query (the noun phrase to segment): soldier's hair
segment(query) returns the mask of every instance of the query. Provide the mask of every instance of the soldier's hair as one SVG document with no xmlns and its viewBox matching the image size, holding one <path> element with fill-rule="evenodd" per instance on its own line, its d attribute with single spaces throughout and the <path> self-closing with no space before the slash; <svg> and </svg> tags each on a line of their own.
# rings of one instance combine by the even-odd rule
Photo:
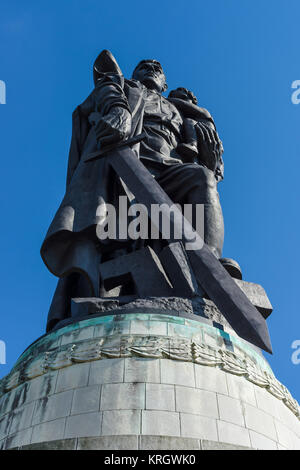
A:
<svg viewBox="0 0 300 470">
<path fill-rule="evenodd" d="M 177 89 L 170 91 L 169 95 L 168 95 L 170 98 L 175 97 L 177 97 L 177 91 L 181 91 L 185 93 L 192 102 L 192 103 L 196 105 L 198 104 L 198 100 L 197 99 L 193 92 L 183 87 L 178 87 Z"/>
</svg>

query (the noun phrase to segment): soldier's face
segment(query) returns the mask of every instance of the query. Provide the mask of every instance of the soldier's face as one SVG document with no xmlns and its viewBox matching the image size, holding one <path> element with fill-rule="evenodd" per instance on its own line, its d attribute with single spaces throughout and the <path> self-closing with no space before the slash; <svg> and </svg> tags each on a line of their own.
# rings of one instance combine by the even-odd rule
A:
<svg viewBox="0 0 300 470">
<path fill-rule="evenodd" d="M 139 81 L 149 89 L 154 89 L 160 92 L 165 91 L 166 87 L 166 81 L 165 76 L 160 65 L 150 62 L 146 62 L 139 65 L 134 71 L 133 78 Z"/>
</svg>

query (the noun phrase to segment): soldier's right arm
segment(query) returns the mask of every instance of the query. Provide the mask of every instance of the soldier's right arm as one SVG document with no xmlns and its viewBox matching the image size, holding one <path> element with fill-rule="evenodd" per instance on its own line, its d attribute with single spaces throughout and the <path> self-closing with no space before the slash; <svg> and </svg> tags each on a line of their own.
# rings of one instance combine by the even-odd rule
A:
<svg viewBox="0 0 300 470">
<path fill-rule="evenodd" d="M 94 92 L 95 108 L 95 112 L 90 115 L 89 120 L 93 124 L 97 139 L 100 144 L 105 145 L 125 139 L 130 134 L 131 128 L 131 113 L 127 98 L 124 92 L 124 79 L 122 75 L 111 73 L 105 73 L 97 80 Z"/>
<path fill-rule="evenodd" d="M 103 145 L 115 142 L 124 139 L 129 135 L 131 128 L 131 113 L 127 98 L 124 89 L 124 78 L 117 62 L 109 50 L 103 50 L 97 58 L 94 64 L 93 71 L 95 84 L 95 88 L 93 92 L 93 97 L 95 105 L 94 112 L 90 115 L 89 120 L 94 126 L 94 128 L 98 142 Z"/>
</svg>

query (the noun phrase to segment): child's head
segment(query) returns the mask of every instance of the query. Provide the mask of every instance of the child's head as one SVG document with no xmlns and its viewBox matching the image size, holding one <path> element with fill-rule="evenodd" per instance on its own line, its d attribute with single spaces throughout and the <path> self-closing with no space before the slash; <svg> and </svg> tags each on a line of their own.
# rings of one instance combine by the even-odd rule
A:
<svg viewBox="0 0 300 470">
<path fill-rule="evenodd" d="M 170 98 L 179 98 L 183 100 L 191 103 L 197 105 L 197 99 L 193 92 L 185 88 L 181 87 L 171 91 L 170 92 L 168 96 Z"/>
</svg>

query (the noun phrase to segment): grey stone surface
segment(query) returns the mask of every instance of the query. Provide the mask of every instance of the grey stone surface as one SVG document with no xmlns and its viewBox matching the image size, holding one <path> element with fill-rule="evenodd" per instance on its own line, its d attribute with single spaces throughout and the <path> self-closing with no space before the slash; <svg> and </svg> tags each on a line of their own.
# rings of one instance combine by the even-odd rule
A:
<svg viewBox="0 0 300 470">
<path fill-rule="evenodd" d="M 277 436 L 274 422 L 274 418 L 270 415 L 250 405 L 245 404 L 244 410 L 246 427 L 250 429 L 260 433 L 273 440 L 277 441 Z"/>
<path fill-rule="evenodd" d="M 72 405 L 71 414 L 75 414 L 86 413 L 95 411 L 99 411 L 100 405 L 100 401 L 101 387 L 99 384 L 90 386 L 74 390 L 74 393 Z"/>
<path fill-rule="evenodd" d="M 200 444 L 199 440 L 195 439 L 191 439 L 179 437 L 154 436 L 149 435 L 140 435 L 140 444 L 139 449 L 144 450 L 200 450 Z"/>
<path fill-rule="evenodd" d="M 132 434 L 140 434 L 141 430 L 141 410 L 114 410 L 112 411 L 103 411 L 102 428 L 102 435 L 109 435 Z"/>
<path fill-rule="evenodd" d="M 291 413 L 288 407 L 284 406 L 282 406 L 282 402 L 278 400 L 275 399 L 275 402 L 273 399 L 272 404 L 274 408 L 274 412 L 269 414 L 274 414 L 277 420 L 285 425 L 299 437 L 300 437 L 300 433 L 299 418 L 296 417 L 294 413 Z"/>
<path fill-rule="evenodd" d="M 235 445 L 226 443 L 213 441 L 205 440 L 201 440 L 201 449 L 204 450 L 211 450 L 209 451 L 219 450 L 223 451 L 224 450 L 254 450 L 248 447 Z"/>
<path fill-rule="evenodd" d="M 24 407 L 19 408 L 12 412 L 11 420 L 10 433 L 11 434 L 18 432 L 18 431 L 31 426 L 33 415 L 35 405 L 34 401 L 28 405 L 22 406 Z"/>
<path fill-rule="evenodd" d="M 29 387 L 30 387 L 28 383 L 26 383 L 18 386 L 12 390 L 8 393 L 4 394 L 0 399 L 0 415 L 4 414 L 13 409 L 20 407 L 24 404 L 27 395 L 27 391 Z"/>
<path fill-rule="evenodd" d="M 243 377 L 230 374 L 227 374 L 226 379 L 227 377 L 228 392 L 231 397 L 239 399 L 255 407 L 257 406 L 255 394 L 254 389 L 254 385 L 248 381 Z"/>
<path fill-rule="evenodd" d="M 218 436 L 217 429 L 216 420 L 211 418 L 205 417 L 198 415 L 184 413 L 180 413 L 181 429 L 181 435 L 184 437 L 203 439 L 218 441 Z"/>
<path fill-rule="evenodd" d="M 276 434 L 278 437 L 279 444 L 289 449 L 294 448 L 294 438 L 293 434 L 289 428 L 286 425 L 276 420 L 274 422 L 276 430 Z M 272 432 L 270 433 L 269 431 L 268 435 L 273 434 Z M 262 434 L 266 435 L 266 432 Z M 273 431 L 272 427 L 271 430 Z"/>
<path fill-rule="evenodd" d="M 0 440 L 1 440 L 7 436 L 9 432 L 9 430 L 11 419 L 10 420 L 11 416 L 9 415 L 5 415 L 4 417 L 0 418 Z"/>
<path fill-rule="evenodd" d="M 59 440 L 55 440 L 47 442 L 28 444 L 30 445 L 22 445 L 19 450 L 55 450 L 53 451 L 62 450 L 76 450 L 77 444 L 77 439 L 63 439 Z"/>
<path fill-rule="evenodd" d="M 145 383 L 123 383 L 121 384 L 106 384 L 102 385 L 101 404 L 101 410 L 115 410 L 144 409 L 145 405 Z"/>
<path fill-rule="evenodd" d="M 91 362 L 91 366 L 89 380 L 89 385 L 109 383 L 122 383 L 124 379 L 124 358 L 115 358 L 113 359 L 104 359 L 100 361 Z"/>
<path fill-rule="evenodd" d="M 28 385 L 26 392 L 26 402 L 29 402 L 37 400 L 39 398 L 52 395 L 55 391 L 56 384 L 58 373 L 58 371 L 51 371 L 40 377 L 34 379 L 26 384 L 24 385 Z"/>
<path fill-rule="evenodd" d="M 143 435 L 139 436 L 129 435 L 120 435 L 116 436 L 89 437 L 74 439 L 63 439 L 12 447 L 15 449 L 24 450 L 115 450 L 173 450 L 177 451 L 184 450 L 255 450 L 250 448 L 231 444 L 213 441 L 195 439 L 191 438 Z M 287 450 L 282 446 L 277 447 L 283 450 Z M 1 441 L 0 448 L 1 450 Z"/>
<path fill-rule="evenodd" d="M 249 430 L 237 425 L 222 421 L 217 421 L 219 441 L 223 442 L 242 446 L 251 447 L 250 437 L 249 434 Z"/>
<path fill-rule="evenodd" d="M 163 359 L 161 362 L 161 383 L 182 385 L 191 387 L 195 387 L 194 364 L 185 362 L 173 361 L 174 360 Z"/>
<path fill-rule="evenodd" d="M 43 422 L 55 420 L 69 415 L 71 410 L 72 401 L 73 395 L 73 390 L 63 392 L 47 397 L 40 399 L 36 402 L 36 407 L 34 413 L 32 424 L 34 425 Z"/>
<path fill-rule="evenodd" d="M 217 419 L 219 417 L 217 401 L 216 394 L 213 392 L 186 387 L 180 386 L 175 386 L 176 402 L 176 411 L 186 413 L 201 414 L 199 415 L 215 418 Z"/>
<path fill-rule="evenodd" d="M 56 393 L 62 392 L 67 390 L 74 389 L 80 387 L 85 387 L 88 383 L 89 376 L 90 370 L 90 363 L 86 363 L 82 364 L 77 364 L 74 366 L 69 367 L 59 370 L 56 387 Z"/>
<path fill-rule="evenodd" d="M 256 432 L 250 430 L 249 432 L 250 436 L 251 444 L 253 448 L 261 450 L 277 450 L 277 446 L 275 441 L 269 439 L 265 436 Z"/>
<path fill-rule="evenodd" d="M 143 382 L 160 383 L 160 365 L 158 359 L 148 358 L 125 358 L 125 376 L 124 378 L 125 382 Z"/>
<path fill-rule="evenodd" d="M 245 426 L 245 422 L 243 414 L 243 410 L 242 405 L 240 400 L 226 396 L 218 394 L 217 398 L 218 400 L 219 415 L 221 420 L 229 422 L 241 426 Z"/>
<path fill-rule="evenodd" d="M 179 413 L 165 411 L 147 410 L 142 412 L 142 434 L 160 435 L 175 436 L 180 436 L 180 428 Z"/>
<path fill-rule="evenodd" d="M 32 428 L 28 428 L 14 434 L 10 434 L 7 438 L 5 444 L 5 448 L 10 448 L 22 446 L 30 443 L 32 434 Z"/>
<path fill-rule="evenodd" d="M 151 410 L 175 411 L 175 390 L 174 385 L 168 384 L 164 384 L 146 383 L 146 409 Z"/>
<path fill-rule="evenodd" d="M 63 439 L 64 435 L 65 426 L 66 418 L 58 419 L 33 426 L 31 442 L 34 443 Z"/>
<path fill-rule="evenodd" d="M 64 437 L 67 438 L 81 437 L 98 436 L 100 435 L 101 429 L 102 413 L 98 412 L 93 413 L 89 413 L 70 416 L 66 419 L 66 424 Z"/>
<path fill-rule="evenodd" d="M 220 393 L 221 394 L 228 395 L 227 381 L 226 379 L 227 373 L 215 367 L 212 368 L 198 364 L 194 364 L 195 372 L 196 387 L 202 389 Z"/>
<path fill-rule="evenodd" d="M 280 420 L 280 416 L 278 404 L 278 399 L 276 398 L 272 395 L 265 389 L 260 388 L 256 387 L 255 392 L 257 407 L 263 411 L 275 417 L 279 420 Z M 290 415 L 290 413 L 287 414 Z"/>
<path fill-rule="evenodd" d="M 77 450 L 137 450 L 139 437 L 138 435 L 123 435 L 117 436 L 111 435 L 113 436 L 105 436 L 94 438 L 79 438 L 78 441 Z"/>
<path fill-rule="evenodd" d="M 293 449 L 296 450 L 300 450 L 300 439 L 296 436 L 295 435 L 295 434 L 291 432 L 293 445 Z"/>
</svg>

